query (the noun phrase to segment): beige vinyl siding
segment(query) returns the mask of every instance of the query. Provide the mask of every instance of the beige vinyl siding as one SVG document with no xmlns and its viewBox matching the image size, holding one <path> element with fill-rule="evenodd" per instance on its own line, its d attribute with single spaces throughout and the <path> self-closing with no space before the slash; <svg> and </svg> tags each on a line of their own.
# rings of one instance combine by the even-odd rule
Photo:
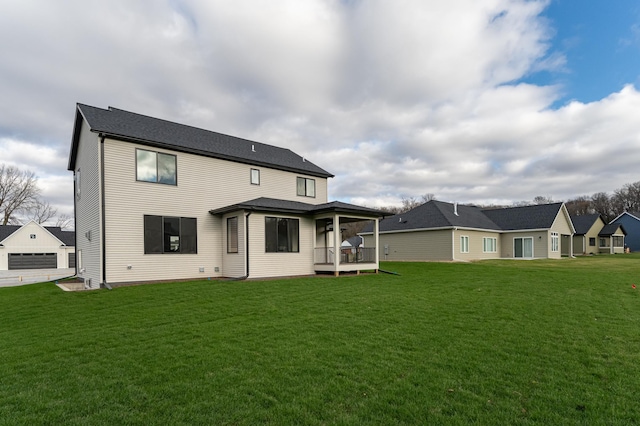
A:
<svg viewBox="0 0 640 426">
<path fill-rule="evenodd" d="M 548 257 L 548 249 L 550 242 L 550 237 L 548 231 L 524 231 L 522 232 L 512 232 L 501 234 L 499 243 L 501 248 L 501 257 L 508 258 L 514 258 L 514 238 L 522 238 L 533 237 L 533 258 L 544 258 Z"/>
<path fill-rule="evenodd" d="M 250 270 L 249 278 L 255 278 L 276 277 L 288 275 L 309 275 L 315 273 L 314 264 L 315 221 L 311 218 L 271 213 L 267 214 L 259 213 L 252 213 L 249 217 Z M 299 253 L 267 253 L 265 239 L 265 216 L 299 219 Z"/>
<path fill-rule="evenodd" d="M 569 252 L 569 248 L 565 246 L 572 242 L 566 236 L 573 234 L 572 226 L 568 214 L 565 214 L 565 210 L 563 206 L 558 213 L 549 231 L 548 242 L 548 258 L 561 258 L 563 254 L 568 256 Z M 558 233 L 559 243 L 559 249 L 555 252 L 551 251 L 551 233 L 555 232 Z"/>
<path fill-rule="evenodd" d="M 90 283 L 91 288 L 99 288 L 102 280 L 101 208 L 102 210 L 100 193 L 101 183 L 100 169 L 101 165 L 100 158 L 100 141 L 98 135 L 91 133 L 87 124 L 83 120 L 81 128 L 74 173 L 80 168 L 80 196 L 76 196 L 75 219 L 75 228 L 77 245 L 76 250 L 82 250 L 82 269 L 78 269 L 78 275 L 85 280 L 85 284 Z"/>
<path fill-rule="evenodd" d="M 487 231 L 463 230 L 458 229 L 458 230 L 453 231 L 454 235 L 453 241 L 454 243 L 454 260 L 470 260 L 495 259 L 500 257 L 500 234 L 498 233 Z M 496 238 L 496 252 L 483 252 L 483 238 Z M 461 236 L 469 236 L 469 253 L 461 253 Z"/>
<path fill-rule="evenodd" d="M 598 234 L 606 223 L 599 217 L 584 236 L 574 236 L 573 240 L 574 244 L 573 250 L 574 254 L 598 254 L 599 239 Z M 595 238 L 595 245 L 590 247 L 589 243 L 589 238 Z"/>
<path fill-rule="evenodd" d="M 550 232 L 556 232 L 560 234 L 569 235 L 573 233 L 571 226 L 570 220 L 563 212 L 563 208 L 559 212 L 550 229 Z"/>
<path fill-rule="evenodd" d="M 589 247 L 588 246 L 589 241 L 588 238 L 583 235 L 578 235 L 573 237 L 573 254 L 575 255 L 579 255 L 586 254 Z"/>
<path fill-rule="evenodd" d="M 210 210 L 260 197 L 269 197 L 318 204 L 327 202 L 327 188 L 326 179 L 316 177 L 316 198 L 296 196 L 296 178 L 299 174 L 260 167 L 260 185 L 252 185 L 250 181 L 250 170 L 255 166 L 167 150 L 156 149 L 115 140 L 107 139 L 105 143 L 105 203 L 107 262 L 107 280 L 114 283 L 147 280 L 182 279 L 205 277 L 218 277 L 236 275 L 237 265 L 228 273 L 224 270 L 223 257 L 227 247 L 223 243 L 222 219 L 209 214 Z M 198 254 L 144 254 L 143 219 L 144 214 L 151 215 L 197 218 Z M 136 148 L 174 154 L 177 158 L 177 186 L 136 181 Z M 314 257 L 309 254 L 309 262 Z"/>
<path fill-rule="evenodd" d="M 246 229 L 245 222 L 245 211 L 239 211 L 222 216 L 222 236 L 223 240 L 222 249 L 222 270 L 226 277 L 243 277 L 246 273 L 246 246 L 245 233 Z M 227 253 L 227 219 L 233 217 L 238 217 L 238 253 Z"/>
<path fill-rule="evenodd" d="M 452 248 L 452 230 L 435 230 L 433 231 L 420 231 L 389 233 L 381 233 L 379 236 L 379 261 L 410 261 L 451 260 Z M 375 246 L 374 237 L 368 234 L 365 238 L 365 247 L 371 247 Z M 388 246 L 388 254 L 385 255 L 385 246 Z"/>
</svg>

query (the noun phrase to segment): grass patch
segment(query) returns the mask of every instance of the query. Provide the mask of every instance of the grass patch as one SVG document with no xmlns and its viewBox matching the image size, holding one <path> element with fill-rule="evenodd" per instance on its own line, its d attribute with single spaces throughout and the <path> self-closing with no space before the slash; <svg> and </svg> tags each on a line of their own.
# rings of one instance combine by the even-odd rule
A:
<svg viewBox="0 0 640 426">
<path fill-rule="evenodd" d="M 127 287 L 93 292 L 64 293 L 50 283 L 0 289 L 0 424 L 294 424 L 630 424 L 640 418 L 637 390 L 640 385 L 640 294 L 630 286 L 640 283 L 639 255 L 618 255 L 548 261 L 488 261 L 465 264 L 441 263 L 383 263 L 382 268 L 402 274 L 349 277 L 227 282 L 205 281 Z"/>
</svg>

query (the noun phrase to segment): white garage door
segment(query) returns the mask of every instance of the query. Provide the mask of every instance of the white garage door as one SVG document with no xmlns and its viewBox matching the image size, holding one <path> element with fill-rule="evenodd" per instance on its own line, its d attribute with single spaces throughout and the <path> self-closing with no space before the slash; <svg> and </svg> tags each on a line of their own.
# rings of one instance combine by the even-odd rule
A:
<svg viewBox="0 0 640 426">
<path fill-rule="evenodd" d="M 53 269 L 57 268 L 57 255 L 54 253 L 10 253 L 8 261 L 8 270 L 29 269 Z"/>
</svg>

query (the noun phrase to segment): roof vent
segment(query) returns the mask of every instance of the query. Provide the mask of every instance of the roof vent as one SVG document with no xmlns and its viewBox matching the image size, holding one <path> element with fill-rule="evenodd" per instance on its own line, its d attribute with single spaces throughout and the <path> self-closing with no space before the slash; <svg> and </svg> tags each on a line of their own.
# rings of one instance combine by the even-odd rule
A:
<svg viewBox="0 0 640 426">
<path fill-rule="evenodd" d="M 400 216 L 399 221 L 399 223 L 402 223 L 402 219 Z"/>
<path fill-rule="evenodd" d="M 306 161 L 305 157 L 302 157 L 303 162 L 307 162 Z"/>
<path fill-rule="evenodd" d="M 457 217 L 458 215 L 458 203 L 456 203 L 458 202 L 454 203 L 454 213 Z"/>
<path fill-rule="evenodd" d="M 252 144 L 252 152 L 256 152 L 255 147 L 256 146 Z"/>
</svg>

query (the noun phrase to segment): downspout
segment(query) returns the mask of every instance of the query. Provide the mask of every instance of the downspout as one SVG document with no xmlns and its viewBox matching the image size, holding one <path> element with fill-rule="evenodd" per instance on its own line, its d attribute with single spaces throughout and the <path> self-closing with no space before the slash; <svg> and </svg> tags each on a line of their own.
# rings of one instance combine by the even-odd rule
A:
<svg viewBox="0 0 640 426">
<path fill-rule="evenodd" d="M 74 163 L 74 192 L 73 196 L 74 200 L 74 242 L 75 248 L 74 246 L 75 256 L 75 276 L 78 277 L 78 254 L 77 256 L 78 248 L 78 233 L 76 232 L 77 216 L 77 196 L 78 192 L 77 183 L 77 177 Z"/>
<path fill-rule="evenodd" d="M 249 277 L 250 269 L 249 260 L 249 216 L 250 216 L 252 212 L 250 210 L 245 216 L 245 225 L 246 229 L 245 233 L 246 251 L 246 272 L 245 279 Z"/>
<path fill-rule="evenodd" d="M 106 244 L 105 240 L 106 236 L 106 232 L 105 228 L 106 224 L 105 205 L 106 205 L 105 198 L 105 188 L 104 155 L 104 144 L 105 136 L 101 134 L 100 137 L 100 161 L 101 201 L 101 234 L 102 256 L 101 263 L 102 261 L 102 269 L 103 285 L 110 290 L 113 288 L 108 284 L 106 277 Z"/>
<path fill-rule="evenodd" d="M 451 256 L 453 262 L 455 259 L 455 231 L 458 229 L 454 227 L 452 230 L 452 249 Z"/>
</svg>

